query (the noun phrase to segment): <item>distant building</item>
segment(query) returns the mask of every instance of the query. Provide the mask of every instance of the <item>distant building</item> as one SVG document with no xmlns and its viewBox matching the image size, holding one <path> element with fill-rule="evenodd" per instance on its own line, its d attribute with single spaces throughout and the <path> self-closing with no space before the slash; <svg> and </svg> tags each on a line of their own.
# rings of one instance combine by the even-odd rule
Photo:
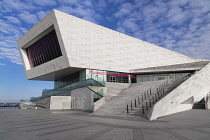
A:
<svg viewBox="0 0 210 140">
<path fill-rule="evenodd" d="M 53 109 L 79 109 L 95 111 L 100 113 L 104 111 L 101 107 L 105 108 L 108 103 L 114 100 L 113 95 L 121 103 L 117 104 L 117 100 L 114 109 L 118 110 L 124 107 L 129 113 L 130 103 L 127 107 L 127 104 L 137 98 L 141 98 L 143 108 L 151 108 L 146 110 L 148 119 L 154 119 L 158 117 L 186 110 L 192 109 L 195 103 L 199 102 L 210 92 L 210 68 L 209 61 L 189 57 L 132 37 L 84 20 L 61 12 L 56 10 L 53 10 L 18 40 L 18 44 L 25 70 L 27 79 L 32 80 L 55 81 L 54 89 L 44 89 L 42 95 L 43 96 L 30 98 L 41 107 Z M 144 94 L 152 88 L 148 96 Z M 130 97 L 129 92 L 137 93 Z M 131 88 L 136 86 L 136 91 Z M 120 97 L 124 94 L 124 99 Z M 145 92 L 139 91 L 145 89 Z M 126 93 L 120 94 L 126 90 Z M 147 88 L 151 83 L 151 87 Z"/>
<path fill-rule="evenodd" d="M 20 102 L 28 102 L 30 100 L 28 99 L 21 99 Z"/>
</svg>

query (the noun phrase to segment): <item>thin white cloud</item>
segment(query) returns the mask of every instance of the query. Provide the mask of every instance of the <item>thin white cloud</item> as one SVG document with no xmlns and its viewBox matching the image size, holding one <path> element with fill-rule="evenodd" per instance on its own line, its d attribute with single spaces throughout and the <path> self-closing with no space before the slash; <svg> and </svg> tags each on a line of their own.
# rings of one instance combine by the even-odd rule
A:
<svg viewBox="0 0 210 140">
<path fill-rule="evenodd" d="M 93 3 L 93 4 L 95 8 L 94 9 L 99 13 L 103 13 L 107 6 L 106 0 L 98 0 L 98 1 Z"/>
<path fill-rule="evenodd" d="M 210 51 L 209 47 L 210 41 L 209 37 L 210 35 L 210 0 L 196 0 L 192 1 L 188 0 L 177 0 L 175 1 L 170 1 L 166 2 L 160 1 L 148 2 L 136 1 L 126 9 L 122 5 L 119 9 L 114 15 L 118 21 L 118 25 L 117 30 L 122 32 L 152 43 L 159 45 L 164 47 L 181 53 L 189 56 L 206 59 L 210 59 Z"/>
<path fill-rule="evenodd" d="M 120 4 L 127 1 L 128 0 L 108 0 L 109 3 Z"/>
<path fill-rule="evenodd" d="M 21 62 L 18 50 L 17 49 L 17 45 L 16 41 L 22 34 L 20 30 L 18 30 L 19 28 L 15 25 L 7 23 L 7 21 L 1 20 L 0 21 L 0 27 L 2 30 L 0 32 L 0 39 L 1 37 L 0 46 L 0 60 L 2 59 L 6 59 L 11 61 L 13 63 L 17 64 L 21 64 Z"/>
<path fill-rule="evenodd" d="M 25 28 L 19 28 L 19 29 L 23 34 L 27 32 L 27 29 Z"/>
<path fill-rule="evenodd" d="M 57 4 L 56 0 L 35 0 L 34 3 L 41 6 L 55 6 Z"/>
<path fill-rule="evenodd" d="M 72 7 L 68 6 L 61 6 L 57 8 L 56 9 L 65 13 L 72 14 L 74 11 Z"/>
<path fill-rule="evenodd" d="M 38 19 L 36 15 L 35 14 L 31 14 L 31 13 L 27 11 L 25 11 L 21 12 L 19 15 L 18 13 L 18 17 L 19 17 L 25 22 L 30 24 L 34 24 L 38 22 Z"/>
<path fill-rule="evenodd" d="M 68 5 L 68 6 L 77 5 L 79 2 L 79 0 L 64 0 L 60 1 L 57 1 L 61 4 Z"/>
<path fill-rule="evenodd" d="M 135 19 L 131 18 L 129 19 L 124 20 L 122 23 L 121 23 L 124 28 L 132 32 L 135 32 L 139 30 L 139 25 L 136 24 Z M 117 30 L 119 30 L 118 28 Z"/>
<path fill-rule="evenodd" d="M 20 22 L 20 20 L 15 17 L 11 16 L 4 17 L 9 20 L 7 21 L 17 24 L 21 23 Z"/>
<path fill-rule="evenodd" d="M 4 58 L 9 60 L 13 63 L 18 64 L 22 64 L 20 57 L 19 52 L 16 48 L 0 48 L 0 56 L 2 56 Z"/>
<path fill-rule="evenodd" d="M 129 3 L 125 3 L 123 4 L 122 4 L 120 9 L 121 10 L 117 11 L 118 12 L 114 14 L 115 17 L 120 18 L 124 16 L 126 16 L 130 14 L 131 12 L 132 9 L 133 11 L 133 5 Z"/>
<path fill-rule="evenodd" d="M 2 0 L 1 2 L 0 0 L 1 9 L 0 7 L 0 12 L 4 13 L 8 12 L 12 12 L 16 11 L 19 12 L 21 10 L 32 10 L 36 9 L 36 5 L 35 7 L 32 3 L 34 2 L 29 0 L 24 1 L 20 0 Z"/>
<path fill-rule="evenodd" d="M 40 21 L 44 16 L 46 16 L 49 11 L 40 11 L 36 13 Z"/>
<path fill-rule="evenodd" d="M 91 22 L 98 23 L 100 22 L 97 22 L 101 19 L 101 15 L 96 12 L 98 8 L 99 9 L 105 8 L 106 5 L 102 3 L 99 3 L 99 1 L 95 1 L 94 5 L 93 2 L 91 0 L 87 0 L 85 1 L 74 1 L 67 3 L 69 2 L 66 2 L 67 4 L 68 5 L 62 4 L 63 5 L 57 8 L 56 9 L 72 15 L 82 18 Z M 99 7 L 95 7 L 95 6 L 99 5 L 101 6 Z"/>
</svg>

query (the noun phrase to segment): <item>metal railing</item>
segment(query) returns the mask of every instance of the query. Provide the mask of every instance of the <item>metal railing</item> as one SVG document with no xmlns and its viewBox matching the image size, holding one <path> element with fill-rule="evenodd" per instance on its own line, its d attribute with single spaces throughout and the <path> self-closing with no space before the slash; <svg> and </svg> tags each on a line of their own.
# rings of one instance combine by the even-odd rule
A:
<svg viewBox="0 0 210 140">
<path fill-rule="evenodd" d="M 102 87 L 94 86 L 88 86 L 89 89 L 94 92 L 98 94 L 97 95 L 101 96 L 102 98 L 103 96 L 103 88 Z"/>
<path fill-rule="evenodd" d="M 194 74 L 193 72 L 193 74 L 178 78 L 179 79 L 168 80 L 159 86 L 158 88 L 154 89 L 150 88 L 147 90 L 141 95 L 136 97 L 131 101 L 127 104 L 124 110 L 126 113 L 130 113 L 135 107 L 139 107 L 142 111 L 142 114 L 145 114 L 149 109 L 150 108 L 161 99 L 171 92 L 173 90 L 183 83 L 185 81 Z M 156 93 L 152 93 L 152 89 L 154 92 Z"/>
<path fill-rule="evenodd" d="M 144 111 L 149 109 L 148 108 L 150 105 L 151 107 L 153 102 L 153 104 L 157 101 L 157 97 L 161 95 L 163 95 L 164 91 L 163 88 L 168 85 L 168 82 L 170 81 L 165 81 L 162 85 L 155 89 L 150 88 L 147 90 L 142 94 L 136 97 L 126 105 L 126 113 L 128 113 L 134 109 L 136 107 L 141 106 L 143 110 L 143 115 L 144 113 Z M 151 92 L 153 91 L 156 90 L 157 95 L 155 95 Z M 146 105 L 145 106 L 143 105 L 144 101 Z"/>
<path fill-rule="evenodd" d="M 95 86 L 100 87 L 104 87 L 104 84 L 102 84 L 99 82 L 93 79 L 89 79 L 85 80 L 78 82 L 68 85 L 57 88 L 52 90 L 48 90 L 43 92 L 42 96 L 36 97 L 31 97 L 30 101 L 33 102 L 52 96 L 56 96 L 61 95 L 67 92 L 69 92 L 76 89 L 84 87 L 88 87 L 91 86 L 89 87 Z M 101 90 L 98 94 L 97 91 L 92 90 L 95 92 L 95 93 L 102 97 L 103 95 L 103 93 L 101 93 Z"/>
</svg>

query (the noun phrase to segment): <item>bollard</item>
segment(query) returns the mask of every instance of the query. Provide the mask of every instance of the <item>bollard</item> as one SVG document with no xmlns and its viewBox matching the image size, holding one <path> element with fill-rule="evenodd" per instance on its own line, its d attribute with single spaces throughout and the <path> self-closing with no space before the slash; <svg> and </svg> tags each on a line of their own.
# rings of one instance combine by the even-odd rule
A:
<svg viewBox="0 0 210 140">
<path fill-rule="evenodd" d="M 128 114 L 129 112 L 129 106 L 127 104 L 127 110 L 126 108 Z"/>
<path fill-rule="evenodd" d="M 150 108 L 152 106 L 151 103 L 151 99 L 149 99 Z"/>
<path fill-rule="evenodd" d="M 143 94 L 142 96 L 142 103 L 143 101 Z"/>
<path fill-rule="evenodd" d="M 156 94 L 155 95 L 156 99 L 156 103 L 158 100 L 158 98 Z"/>
<path fill-rule="evenodd" d="M 131 111 L 132 109 L 132 101 L 131 103 Z"/>
<path fill-rule="evenodd" d="M 144 115 L 144 106 L 142 104 L 142 112 Z"/>
<path fill-rule="evenodd" d="M 151 87 L 150 89 L 150 96 L 151 94 Z"/>
<path fill-rule="evenodd" d="M 135 107 L 137 107 L 136 100 L 135 98 Z"/>
<path fill-rule="evenodd" d="M 156 101 L 156 93 L 154 96 L 154 101 Z"/>
<path fill-rule="evenodd" d="M 144 92 L 145 100 L 146 98 L 146 93 Z"/>
<path fill-rule="evenodd" d="M 148 110 L 147 100 L 146 103 L 146 110 Z"/>
</svg>

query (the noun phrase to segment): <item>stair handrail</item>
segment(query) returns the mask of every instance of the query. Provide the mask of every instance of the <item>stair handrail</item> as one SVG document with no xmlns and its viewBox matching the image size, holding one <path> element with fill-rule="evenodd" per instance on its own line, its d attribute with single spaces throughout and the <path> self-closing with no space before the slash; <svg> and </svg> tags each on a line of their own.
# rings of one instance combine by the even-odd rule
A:
<svg viewBox="0 0 210 140">
<path fill-rule="evenodd" d="M 151 108 L 155 104 L 161 99 L 167 95 L 177 87 L 183 83 L 186 79 L 184 81 L 184 77 L 181 77 L 181 78 L 174 80 L 172 84 L 170 86 L 169 84 L 168 90 L 165 90 L 165 87 L 163 88 L 158 92 L 154 94 L 155 96 L 154 101 L 150 103 L 150 106 L 143 108 L 142 113 L 145 114 L 146 114 L 146 113 L 149 109 L 149 107 Z M 146 103 L 147 105 L 147 100 Z M 141 105 L 143 106 L 143 104 Z"/>
<path fill-rule="evenodd" d="M 147 95 L 144 91 L 144 94 L 139 96 L 139 95 L 135 97 L 131 102 L 130 100 L 128 104 L 126 103 L 125 109 L 128 114 L 129 112 L 129 105 L 130 103 L 130 108 L 132 111 L 133 107 L 133 101 L 134 103 L 134 107 L 138 106 L 137 105 L 137 100 L 139 105 L 142 105 L 142 112 L 144 115 L 146 111 L 150 109 L 148 108 L 151 107 L 161 99 L 171 92 L 173 90 L 183 83 L 185 81 L 188 79 L 198 71 L 196 71 L 186 76 L 171 80 L 172 82 L 171 87 L 169 84 L 169 80 L 168 80 L 162 84 L 157 88 L 157 93 L 153 94 L 155 95 L 150 97 L 152 97 L 152 99 L 148 96 Z M 165 89 L 168 85 L 169 90 L 166 91 Z M 149 89 L 145 91 L 148 92 L 146 91 L 150 90 L 153 88 L 149 88 Z M 146 105 L 144 107 L 144 103 L 145 101 Z M 142 100 L 140 103 L 139 100 L 142 99 Z M 151 91 L 150 94 L 151 96 Z M 141 96 L 142 98 L 139 97 Z"/>
<path fill-rule="evenodd" d="M 150 89 L 145 90 L 145 92 L 143 94 L 135 96 L 133 99 L 134 100 L 128 101 L 128 105 L 127 102 L 125 108 L 127 109 L 125 109 L 127 114 L 128 112 L 129 114 L 129 106 L 130 104 L 130 109 L 133 110 L 133 101 L 134 103 L 134 107 L 138 106 L 137 105 L 137 102 L 140 106 L 146 99 L 146 101 L 150 99 L 149 97 L 152 95 L 152 87 L 148 88 Z M 157 89 L 159 89 L 159 88 L 167 85 L 168 84 L 168 80 L 166 81 L 160 85 Z"/>
</svg>

